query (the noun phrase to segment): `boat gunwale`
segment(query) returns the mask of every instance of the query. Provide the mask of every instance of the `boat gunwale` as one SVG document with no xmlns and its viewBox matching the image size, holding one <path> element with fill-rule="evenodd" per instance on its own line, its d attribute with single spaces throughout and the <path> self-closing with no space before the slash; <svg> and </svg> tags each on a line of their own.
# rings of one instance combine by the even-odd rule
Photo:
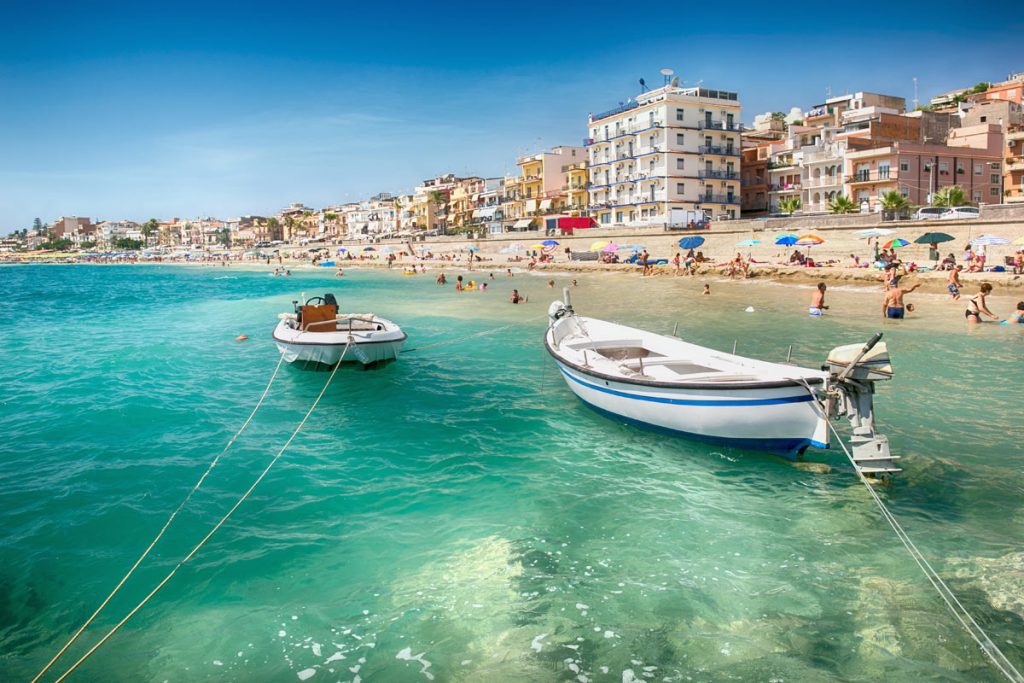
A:
<svg viewBox="0 0 1024 683">
<path fill-rule="evenodd" d="M 277 335 L 277 330 L 280 324 L 272 330 L 272 337 L 275 342 L 283 344 L 313 346 L 334 346 L 341 347 L 350 343 L 349 340 L 338 342 L 316 341 L 306 341 L 290 340 L 282 338 Z M 408 340 L 408 335 L 404 331 L 399 328 L 398 330 L 374 330 L 370 332 L 386 332 L 390 333 L 399 332 L 403 335 L 399 338 L 376 340 L 352 340 L 353 345 L 363 345 L 403 343 Z M 338 332 L 314 333 L 326 335 L 343 333 L 346 331 L 336 331 Z M 300 334 L 306 331 L 299 331 Z"/>
<path fill-rule="evenodd" d="M 750 382 L 738 382 L 726 384 L 706 382 L 670 381 L 632 378 L 621 375 L 612 375 L 579 365 L 556 352 L 549 340 L 552 331 L 549 327 L 544 336 L 545 347 L 549 354 L 557 361 L 587 376 L 608 380 L 631 385 L 664 388 L 697 389 L 711 389 L 719 391 L 757 389 L 766 389 L 792 387 L 805 387 L 805 383 L 811 385 L 825 384 L 825 377 L 813 377 L 796 379 L 769 380 Z"/>
</svg>

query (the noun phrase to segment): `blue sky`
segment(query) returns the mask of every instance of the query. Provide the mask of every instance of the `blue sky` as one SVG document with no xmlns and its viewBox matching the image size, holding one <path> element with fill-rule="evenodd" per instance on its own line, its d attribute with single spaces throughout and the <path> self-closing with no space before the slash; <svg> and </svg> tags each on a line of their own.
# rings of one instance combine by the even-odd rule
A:
<svg viewBox="0 0 1024 683">
<path fill-rule="evenodd" d="M 562 3 L 257 3 L 5 3 L 0 17 L 0 234 L 29 225 L 35 216 L 84 215 L 102 219 L 213 215 L 270 214 L 293 200 L 315 207 L 365 197 L 378 191 L 402 192 L 438 173 L 497 175 L 514 170 L 515 156 L 558 144 L 579 144 L 586 133 L 586 116 L 637 94 L 639 77 L 658 85 L 660 68 L 674 68 L 684 82 L 738 91 L 748 123 L 756 113 L 821 103 L 829 86 L 835 95 L 859 89 L 913 97 L 912 77 L 918 77 L 922 102 L 939 92 L 1024 70 L 1024 10 L 1000 0 L 967 17 L 962 3 L 781 6 L 758 3 L 646 3 Z"/>
</svg>

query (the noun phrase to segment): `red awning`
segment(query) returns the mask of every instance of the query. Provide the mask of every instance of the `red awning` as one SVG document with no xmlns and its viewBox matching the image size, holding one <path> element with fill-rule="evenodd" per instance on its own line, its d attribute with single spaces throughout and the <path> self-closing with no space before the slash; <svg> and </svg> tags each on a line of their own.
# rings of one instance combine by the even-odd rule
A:
<svg viewBox="0 0 1024 683">
<path fill-rule="evenodd" d="M 562 230 L 585 229 L 594 227 L 595 223 L 594 219 L 587 217 L 563 217 L 558 219 L 558 228 Z"/>
</svg>

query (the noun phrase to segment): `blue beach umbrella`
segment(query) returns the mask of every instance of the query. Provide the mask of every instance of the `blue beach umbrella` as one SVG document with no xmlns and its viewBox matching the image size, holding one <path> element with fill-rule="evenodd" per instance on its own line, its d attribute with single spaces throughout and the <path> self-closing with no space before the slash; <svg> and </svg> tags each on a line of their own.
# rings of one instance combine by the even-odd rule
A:
<svg viewBox="0 0 1024 683">
<path fill-rule="evenodd" d="M 474 252 L 479 251 L 479 247 L 474 245 L 472 245 L 467 247 L 467 251 Z"/>
<path fill-rule="evenodd" d="M 685 249 L 690 249 L 699 247 L 705 243 L 705 238 L 702 236 L 691 235 L 680 239 L 678 243 L 679 247 Z"/>
<path fill-rule="evenodd" d="M 775 242 L 776 245 L 790 246 L 795 245 L 799 238 L 796 235 L 790 234 L 785 234 L 778 237 Z"/>
<path fill-rule="evenodd" d="M 737 243 L 737 246 L 744 247 L 744 246 L 748 247 L 760 244 L 760 240 L 752 239 L 747 239 Z"/>
<path fill-rule="evenodd" d="M 553 240 L 549 239 L 542 242 L 541 243 L 542 245 L 547 246 L 558 246 L 560 242 Z"/>
</svg>

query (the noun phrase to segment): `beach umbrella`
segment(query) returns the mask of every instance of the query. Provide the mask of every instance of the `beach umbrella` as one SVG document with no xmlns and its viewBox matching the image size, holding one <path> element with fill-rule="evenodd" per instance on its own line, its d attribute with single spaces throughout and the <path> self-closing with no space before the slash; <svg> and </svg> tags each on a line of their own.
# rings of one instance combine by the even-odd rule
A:
<svg viewBox="0 0 1024 683">
<path fill-rule="evenodd" d="M 389 246 L 386 246 L 381 249 L 381 253 L 385 254 L 389 254 L 393 253 L 393 248 Z"/>
<path fill-rule="evenodd" d="M 588 249 L 590 251 L 600 251 L 611 242 L 606 241 L 596 241 L 591 244 Z"/>
<path fill-rule="evenodd" d="M 883 228 L 872 228 L 870 229 L 862 230 L 855 233 L 858 238 L 867 239 L 894 234 L 895 230 Z"/>
<path fill-rule="evenodd" d="M 521 245 L 517 244 L 511 244 L 502 248 L 499 253 L 504 254 L 509 254 L 516 253 L 521 250 Z"/>
<path fill-rule="evenodd" d="M 794 244 L 797 246 L 814 246 L 822 244 L 826 241 L 822 238 L 812 234 L 806 234 L 799 237 L 799 238 Z"/>
<path fill-rule="evenodd" d="M 742 247 L 748 247 L 760 244 L 761 242 L 760 240 L 752 239 L 747 239 L 737 243 L 737 246 Z"/>
<path fill-rule="evenodd" d="M 1024 236 L 1018 238 L 1011 243 L 1014 245 L 1024 245 Z"/>
<path fill-rule="evenodd" d="M 559 246 L 559 242 L 554 240 L 548 239 L 550 240 L 546 240 L 541 243 L 544 246 Z"/>
<path fill-rule="evenodd" d="M 468 247 L 467 248 L 468 251 L 473 252 L 479 251 L 479 247 L 474 245 L 472 245 Z"/>
<path fill-rule="evenodd" d="M 529 247 L 529 249 L 543 250 L 546 246 L 542 244 L 534 244 Z"/>
<path fill-rule="evenodd" d="M 895 238 L 882 245 L 882 249 L 893 249 L 900 248 L 906 246 L 911 243 L 901 238 Z"/>
<path fill-rule="evenodd" d="M 607 253 L 611 253 L 616 251 L 620 249 L 620 247 L 614 243 L 609 243 L 601 249 L 602 252 Z"/>
<path fill-rule="evenodd" d="M 336 253 L 344 253 L 348 251 L 347 248 L 343 247 L 338 247 L 336 251 Z"/>
<path fill-rule="evenodd" d="M 636 252 L 641 251 L 645 249 L 644 245 L 626 245 L 618 247 L 619 250 L 628 250 Z"/>
<path fill-rule="evenodd" d="M 774 243 L 776 245 L 791 246 L 797 243 L 798 239 L 797 235 L 791 234 L 784 234 L 777 237 Z"/>
<path fill-rule="evenodd" d="M 936 244 L 953 241 L 954 237 L 945 233 L 939 232 L 928 232 L 915 239 L 913 243 L 920 244 Z"/>
<path fill-rule="evenodd" d="M 1011 243 L 1008 239 L 998 236 L 992 235 L 984 235 L 970 241 L 973 246 L 986 246 L 1005 245 Z"/>
<path fill-rule="evenodd" d="M 690 249 L 699 247 L 705 243 L 705 239 L 703 236 L 691 235 L 680 239 L 678 243 L 679 248 Z"/>
<path fill-rule="evenodd" d="M 373 247 L 371 246 L 367 246 L 363 248 L 362 251 L 375 251 L 377 250 Z"/>
</svg>

